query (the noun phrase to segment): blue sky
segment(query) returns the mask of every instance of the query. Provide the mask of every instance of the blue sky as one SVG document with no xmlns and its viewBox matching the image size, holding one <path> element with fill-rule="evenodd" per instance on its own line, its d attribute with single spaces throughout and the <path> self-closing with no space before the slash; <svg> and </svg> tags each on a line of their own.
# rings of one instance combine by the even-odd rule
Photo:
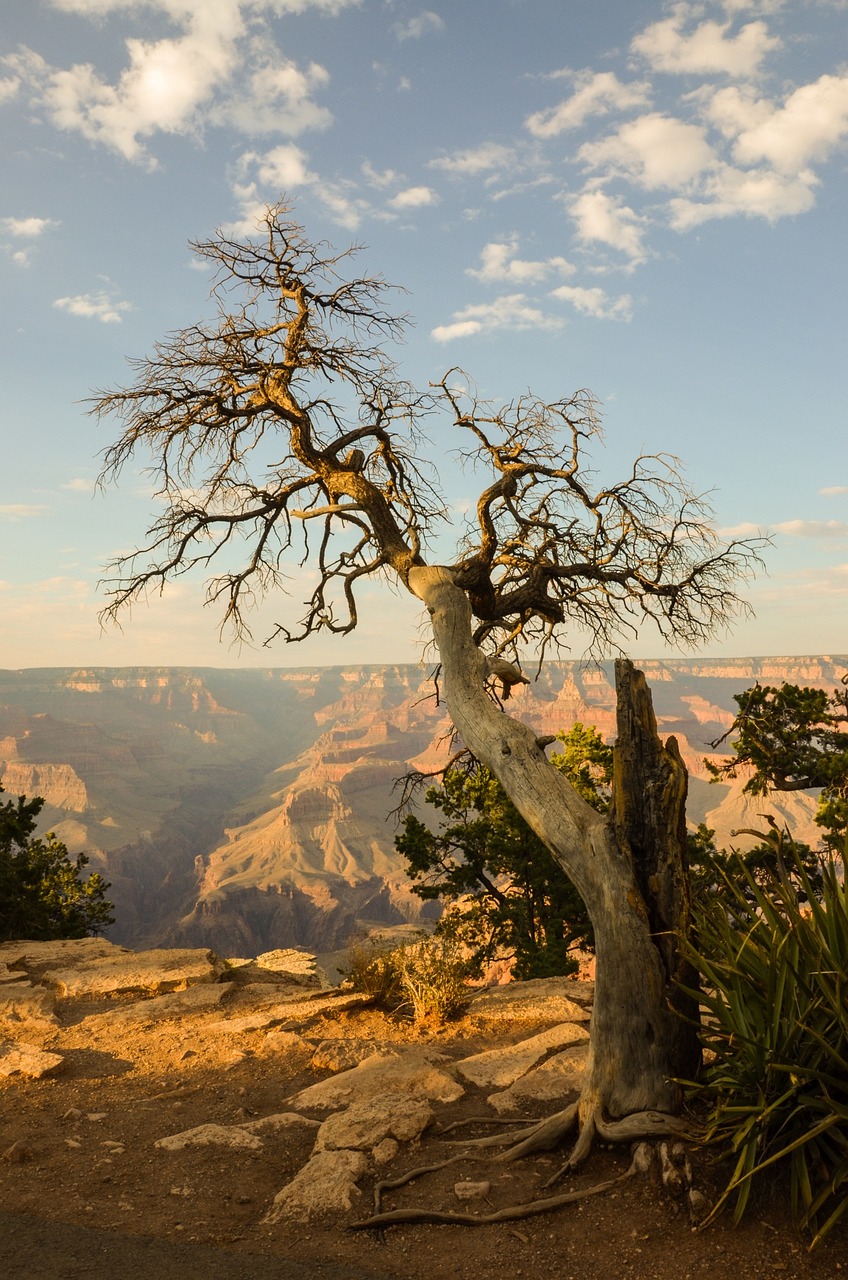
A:
<svg viewBox="0 0 848 1280">
<path fill-rule="evenodd" d="M 186 248 L 218 227 L 247 232 L 261 206 L 286 192 L 311 237 L 363 244 L 360 265 L 408 289 L 401 303 L 415 321 L 399 354 L 405 374 L 423 385 L 458 364 L 495 400 L 532 389 L 550 400 L 588 386 L 603 402 L 607 447 L 596 463 L 605 477 L 614 476 L 640 451 L 677 453 L 694 488 L 711 491 L 719 527 L 772 535 L 766 570 L 747 591 L 757 616 L 711 644 L 708 654 L 798 654 L 848 651 L 848 451 L 846 447 L 848 8 L 843 0 L 736 0 L 663 4 L 658 0 L 458 0 L 428 8 L 398 0 L 34 0 L 5 7 L 0 35 L 0 117 L 4 178 L 0 195 L 3 403 L 0 480 L 0 666 L 170 664 L 310 664 L 415 659 L 420 650 L 415 602 L 374 589 L 357 636 L 300 646 L 237 650 L 219 642 L 215 616 L 202 608 L 202 583 L 185 582 L 136 611 L 121 632 L 99 633 L 103 563 L 140 541 L 153 505 L 143 473 L 126 473 L 120 490 L 94 495 L 93 482 L 111 429 L 85 416 L 90 391 L 127 381 L 126 357 L 146 355 L 155 339 L 208 313 L 209 280 Z M 298 616 L 307 588 L 294 568 L 291 603 L 275 599 L 255 619 L 255 635 Z M 455 459 L 445 457 L 442 479 L 458 512 L 475 495 Z M 663 654 L 657 638 L 646 631 L 633 646 L 636 657 Z"/>
</svg>

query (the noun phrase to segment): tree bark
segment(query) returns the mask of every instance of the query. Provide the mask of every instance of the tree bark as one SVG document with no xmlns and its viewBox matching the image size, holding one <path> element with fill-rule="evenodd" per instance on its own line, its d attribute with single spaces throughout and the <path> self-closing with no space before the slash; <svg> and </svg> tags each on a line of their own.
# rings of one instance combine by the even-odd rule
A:
<svg viewBox="0 0 848 1280">
<path fill-rule="evenodd" d="M 444 567 L 422 567 L 411 570 L 408 585 L 427 607 L 442 665 L 445 696 L 455 727 L 467 747 L 494 773 L 525 820 L 549 848 L 582 895 L 594 927 L 597 965 L 590 1062 L 578 1112 L 589 1143 L 597 1116 L 616 1118 L 643 1111 L 675 1112 L 681 1098 L 674 1077 L 691 1077 L 699 1058 L 696 1028 L 680 1016 L 696 1012 L 675 985 L 687 975 L 678 959 L 677 940 L 688 928 L 688 901 L 685 856 L 686 772 L 674 738 L 664 747 L 658 737 L 645 678 L 624 659 L 616 664 L 618 736 L 613 802 L 609 815 L 597 814 L 550 763 L 531 729 L 498 709 L 485 690 L 486 660 L 473 641 L 469 600 Z"/>
</svg>

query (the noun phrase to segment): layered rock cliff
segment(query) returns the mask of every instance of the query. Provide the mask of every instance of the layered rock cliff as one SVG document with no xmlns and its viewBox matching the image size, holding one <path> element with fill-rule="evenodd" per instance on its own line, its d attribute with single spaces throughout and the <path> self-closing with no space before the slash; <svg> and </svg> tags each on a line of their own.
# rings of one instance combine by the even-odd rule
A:
<svg viewBox="0 0 848 1280">
<path fill-rule="evenodd" d="M 428 674 L 413 665 L 315 669 L 115 669 L 0 671 L 0 781 L 8 793 L 45 796 L 42 829 L 54 829 L 72 851 L 86 850 L 111 882 L 118 920 L 111 936 L 126 945 L 210 945 L 235 955 L 297 945 L 326 951 L 343 945 L 362 923 L 399 923 L 419 919 L 423 903 L 411 893 L 394 845 L 395 781 L 413 768 L 428 770 L 443 762 L 449 749 L 449 724 Z M 812 797 L 797 794 L 764 800 L 743 795 L 742 785 L 709 785 L 702 759 L 733 719 L 733 695 L 755 683 L 804 683 L 831 690 L 848 667 L 846 657 L 640 662 L 651 686 L 661 735 L 675 734 L 690 772 L 690 819 L 709 822 L 724 846 L 736 829 L 760 826 L 766 809 L 802 836 L 811 834 Z M 614 695 L 611 667 L 550 662 L 530 685 L 516 689 L 511 708 L 541 733 L 555 733 L 580 720 L 610 738 L 614 731 Z"/>
</svg>

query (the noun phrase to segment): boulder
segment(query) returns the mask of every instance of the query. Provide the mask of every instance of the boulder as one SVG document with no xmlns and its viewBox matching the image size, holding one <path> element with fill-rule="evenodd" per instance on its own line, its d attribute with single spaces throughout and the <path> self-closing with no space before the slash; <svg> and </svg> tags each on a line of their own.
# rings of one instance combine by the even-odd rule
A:
<svg viewBox="0 0 848 1280">
<path fill-rule="evenodd" d="M 435 1118 L 432 1107 L 420 1098 L 402 1094 L 386 1094 L 357 1102 L 326 1120 L 320 1127 L 316 1138 L 315 1151 L 347 1149 L 364 1151 L 371 1150 L 388 1138 L 401 1142 L 409 1142 L 419 1137 Z"/>
<path fill-rule="evenodd" d="M 169 1151 L 179 1151 L 191 1146 L 219 1146 L 242 1150 L 261 1150 L 264 1145 L 260 1137 L 238 1126 L 225 1126 L 209 1123 L 159 1139 L 153 1144 L 157 1148 Z"/>
<path fill-rule="evenodd" d="M 454 1102 L 464 1094 L 464 1088 L 438 1064 L 446 1061 L 445 1055 L 429 1049 L 416 1049 L 403 1053 L 373 1054 L 354 1068 L 304 1089 L 289 1101 L 297 1109 L 327 1109 L 338 1110 L 352 1104 L 388 1094 L 405 1094 L 416 1098 L 447 1103 Z"/>
<path fill-rule="evenodd" d="M 479 1086 L 510 1086 L 553 1050 L 562 1050 L 571 1045 L 588 1042 L 589 1035 L 584 1026 L 571 1023 L 565 1023 L 512 1045 L 503 1046 L 474 1055 L 456 1063 L 456 1070 L 464 1078 Z"/>
<path fill-rule="evenodd" d="M 356 1183 L 368 1167 L 367 1157 L 361 1152 L 352 1150 L 322 1151 L 315 1155 L 275 1197 L 272 1206 L 263 1220 L 267 1224 L 274 1224 L 285 1220 L 306 1223 L 329 1212 L 343 1212 L 352 1209 L 354 1197 L 360 1194 Z"/>
<path fill-rule="evenodd" d="M 18 1039 L 18 1033 L 30 1034 L 50 1032 L 58 1026 L 58 1020 L 55 1015 L 55 997 L 51 991 L 22 980 L 22 975 L 17 973 L 17 981 L 0 984 L 0 1033 Z"/>
<path fill-rule="evenodd" d="M 506 1090 L 490 1095 L 486 1101 L 499 1113 L 523 1110 L 528 1101 L 563 1102 L 571 1094 L 579 1092 L 582 1085 L 591 1047 L 586 1043 L 567 1049 L 527 1072 Z"/>
<path fill-rule="evenodd" d="M 47 1052 L 32 1044 L 9 1041 L 2 1041 L 0 1045 L 0 1075 L 6 1076 L 21 1075 L 36 1079 L 54 1075 L 63 1069 L 65 1059 L 59 1054 Z"/>
</svg>

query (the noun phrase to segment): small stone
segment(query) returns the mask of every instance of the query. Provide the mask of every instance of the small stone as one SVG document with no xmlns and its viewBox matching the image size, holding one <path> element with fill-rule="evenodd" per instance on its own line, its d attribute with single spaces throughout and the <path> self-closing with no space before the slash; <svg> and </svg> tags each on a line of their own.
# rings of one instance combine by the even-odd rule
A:
<svg viewBox="0 0 848 1280">
<path fill-rule="evenodd" d="M 98 1122 L 106 1118 L 108 1114 L 107 1112 L 95 1112 L 91 1113 L 86 1113 L 87 1120 L 91 1122 Z"/>
<path fill-rule="evenodd" d="M 399 1150 L 399 1143 L 393 1138 L 387 1137 L 377 1144 L 373 1149 L 371 1153 L 372 1159 L 376 1165 L 380 1166 L 388 1164 L 392 1162 L 396 1156 Z"/>
<path fill-rule="evenodd" d="M 454 1193 L 457 1198 L 462 1201 L 468 1201 L 483 1198 L 489 1194 L 491 1185 L 488 1181 L 482 1181 L 478 1182 L 470 1181 L 461 1181 L 454 1184 Z"/>
<path fill-rule="evenodd" d="M 65 1145 L 72 1149 L 81 1149 L 83 1144 L 79 1141 L 75 1139 L 71 1138 L 64 1139 Z"/>
<path fill-rule="evenodd" d="M 64 1121 L 75 1121 L 82 1118 L 82 1111 L 75 1107 L 71 1107 L 62 1115 L 61 1119 Z"/>
</svg>

